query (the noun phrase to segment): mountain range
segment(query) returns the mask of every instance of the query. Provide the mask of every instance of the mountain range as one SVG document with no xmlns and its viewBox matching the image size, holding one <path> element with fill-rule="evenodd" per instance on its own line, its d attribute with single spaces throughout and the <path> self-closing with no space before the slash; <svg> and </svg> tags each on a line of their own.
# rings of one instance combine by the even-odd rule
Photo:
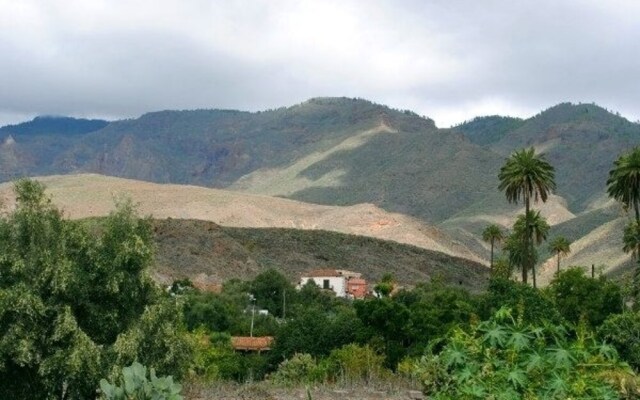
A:
<svg viewBox="0 0 640 400">
<path fill-rule="evenodd" d="M 556 170 L 557 192 L 542 209 L 552 226 L 552 235 L 563 234 L 575 242 L 573 256 L 562 263 L 603 264 L 608 268 L 624 269 L 629 261 L 622 253 L 620 226 L 626 217 L 619 206 L 605 196 L 605 181 L 613 162 L 619 155 L 640 143 L 640 126 L 596 105 L 561 103 L 526 119 L 497 116 L 480 117 L 452 128 L 438 129 L 432 120 L 407 110 L 399 110 L 360 99 L 336 98 L 316 98 L 294 106 L 254 113 L 230 110 L 161 111 L 146 114 L 136 119 L 113 121 L 66 120 L 67 130 L 46 126 L 47 118 L 0 128 L 0 180 L 5 181 L 26 175 L 93 173 L 160 183 L 188 184 L 292 199 L 316 204 L 347 206 L 366 203 L 392 213 L 405 214 L 432 226 L 452 238 L 457 246 L 466 248 L 481 259 L 488 259 L 488 246 L 479 239 L 479 233 L 489 223 L 494 222 L 508 228 L 520 210 L 518 206 L 508 204 L 498 189 L 498 172 L 506 157 L 516 149 L 532 146 L 544 153 Z M 549 274 L 552 268 L 547 265 L 542 272 Z"/>
</svg>

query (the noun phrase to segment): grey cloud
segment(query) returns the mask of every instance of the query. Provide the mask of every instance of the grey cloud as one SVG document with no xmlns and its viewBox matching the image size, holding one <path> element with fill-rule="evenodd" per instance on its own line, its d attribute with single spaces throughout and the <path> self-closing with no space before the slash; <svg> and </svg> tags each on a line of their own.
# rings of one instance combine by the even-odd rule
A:
<svg viewBox="0 0 640 400">
<path fill-rule="evenodd" d="M 358 96 L 427 115 L 443 126 L 473 117 L 473 113 L 531 114 L 561 101 L 594 101 L 636 120 L 640 115 L 637 93 L 640 88 L 640 28 L 633 19 L 640 9 L 634 2 L 541 1 L 537 2 L 415 1 L 320 1 L 298 2 L 285 0 L 248 2 L 214 1 L 100 2 L 57 1 L 45 8 L 40 1 L 11 2 L 0 0 L 4 16 L 0 16 L 0 122 L 37 114 L 127 117 L 158 109 L 213 108 L 234 108 L 254 110 L 293 104 L 314 96 Z"/>
</svg>

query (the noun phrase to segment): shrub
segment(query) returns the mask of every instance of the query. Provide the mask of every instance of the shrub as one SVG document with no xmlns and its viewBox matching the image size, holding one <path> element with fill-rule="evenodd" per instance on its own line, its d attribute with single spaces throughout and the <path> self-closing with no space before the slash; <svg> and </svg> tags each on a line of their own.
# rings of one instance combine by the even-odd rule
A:
<svg viewBox="0 0 640 400">
<path fill-rule="evenodd" d="M 640 312 L 626 312 L 622 314 L 612 315 L 598 328 L 598 334 L 601 339 L 613 345 L 619 353 L 621 358 L 627 362 L 637 371 L 640 369 Z"/>
<path fill-rule="evenodd" d="M 313 357 L 309 354 L 301 353 L 297 353 L 292 357 L 282 362 L 278 367 L 277 371 L 269 377 L 272 382 L 282 385 L 289 386 L 300 384 L 304 384 L 323 381 L 325 377 L 323 370 L 318 365 Z"/>
<path fill-rule="evenodd" d="M 349 344 L 337 349 L 333 350 L 328 357 L 329 373 L 334 380 L 349 384 L 364 382 L 368 383 L 389 373 L 384 367 L 385 356 L 376 353 L 369 345 L 362 346 L 355 344 Z"/>
<path fill-rule="evenodd" d="M 582 319 L 592 327 L 598 326 L 611 314 L 616 314 L 622 312 L 623 304 L 622 291 L 618 285 L 602 276 L 595 279 L 585 276 L 584 269 L 577 267 L 573 267 L 558 273 L 547 289 L 561 315 L 569 322 L 576 324 Z"/>
</svg>

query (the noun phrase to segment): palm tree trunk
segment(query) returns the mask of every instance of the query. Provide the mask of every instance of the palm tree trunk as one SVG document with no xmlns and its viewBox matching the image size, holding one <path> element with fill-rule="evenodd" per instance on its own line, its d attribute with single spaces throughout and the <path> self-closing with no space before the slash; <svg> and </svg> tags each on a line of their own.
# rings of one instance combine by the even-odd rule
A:
<svg viewBox="0 0 640 400">
<path fill-rule="evenodd" d="M 494 258 L 494 239 L 492 239 L 491 242 L 491 255 L 490 268 L 491 272 L 493 270 Z"/>
<path fill-rule="evenodd" d="M 634 271 L 633 282 L 632 294 L 634 301 L 634 309 L 636 309 L 640 303 L 640 299 L 638 298 L 640 293 L 640 245 L 638 245 L 637 254 L 637 264 L 635 272 Z"/>
<path fill-rule="evenodd" d="M 558 252 L 557 257 L 557 272 L 559 275 L 560 269 L 560 252 Z"/>
<path fill-rule="evenodd" d="M 528 269 L 530 266 L 530 248 L 529 244 L 530 240 L 530 228 L 527 222 L 525 233 L 525 244 L 524 242 L 525 253 L 524 262 L 522 268 L 522 280 L 524 284 L 528 283 L 527 275 Z M 530 207 L 529 201 L 529 197 L 527 192 L 525 192 L 525 217 L 528 215 Z"/>
<path fill-rule="evenodd" d="M 534 265 L 533 264 L 531 268 L 532 270 L 532 276 L 533 288 L 537 288 L 536 277 L 536 270 Z"/>
<path fill-rule="evenodd" d="M 634 208 L 636 220 L 636 223 L 640 224 L 640 213 L 638 201 L 635 201 L 634 204 Z"/>
</svg>

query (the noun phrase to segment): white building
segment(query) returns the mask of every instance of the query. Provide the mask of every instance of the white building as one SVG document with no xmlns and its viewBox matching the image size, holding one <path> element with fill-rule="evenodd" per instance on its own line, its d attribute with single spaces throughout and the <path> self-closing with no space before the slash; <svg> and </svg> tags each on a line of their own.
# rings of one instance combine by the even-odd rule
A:
<svg viewBox="0 0 640 400">
<path fill-rule="evenodd" d="M 347 277 L 342 274 L 338 271 L 333 269 L 320 269 L 311 271 L 301 277 L 300 287 L 304 286 L 311 279 L 319 288 L 331 290 L 335 293 L 337 297 L 346 297 L 347 295 L 346 291 L 347 281 Z"/>
</svg>

